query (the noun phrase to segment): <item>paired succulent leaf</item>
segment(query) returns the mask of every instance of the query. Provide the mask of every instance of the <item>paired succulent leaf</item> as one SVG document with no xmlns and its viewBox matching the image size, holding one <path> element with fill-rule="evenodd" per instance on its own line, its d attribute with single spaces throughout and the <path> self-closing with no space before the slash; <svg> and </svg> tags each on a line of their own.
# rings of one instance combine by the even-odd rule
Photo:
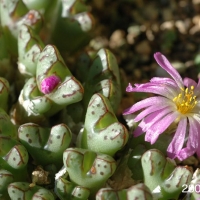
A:
<svg viewBox="0 0 200 200">
<path fill-rule="evenodd" d="M 10 197 L 11 200 L 21 199 L 28 200 L 32 199 L 33 200 L 41 200 L 39 199 L 48 200 L 53 200 L 55 199 L 53 195 L 50 191 L 39 186 L 30 187 L 29 184 L 30 183 L 22 182 L 12 182 L 8 187 L 8 193 Z"/>
<path fill-rule="evenodd" d="M 5 136 L 0 136 L 0 169 L 8 170 L 12 174 L 15 181 L 20 180 L 25 180 L 27 177 L 27 173 L 26 169 L 29 156 L 28 157 L 28 153 L 24 146 L 23 146 L 18 142 L 15 140 Z"/>
<path fill-rule="evenodd" d="M 23 74 L 27 76 L 31 76 L 31 77 L 36 75 L 36 68 L 39 55 L 44 47 L 44 45 L 40 38 L 36 34 L 32 29 L 32 28 L 27 25 L 23 24 L 25 25 L 20 26 L 18 38 L 18 54 L 19 52 L 18 61 L 18 68 L 21 74 Z"/>
<path fill-rule="evenodd" d="M 191 194 L 191 200 L 193 200 L 200 199 L 200 169 L 198 168 L 197 168 L 193 175 L 192 180 L 189 184 L 186 184 L 182 186 L 182 189 L 183 191 L 188 193 Z"/>
<path fill-rule="evenodd" d="M 71 1 L 62 1 L 59 12 L 57 13 L 61 13 L 58 17 L 53 30 L 52 37 L 52 39 L 58 48 L 69 52 L 73 52 L 77 50 L 80 50 L 80 48 L 87 44 L 91 38 L 91 33 L 89 32 L 93 29 L 94 25 L 94 20 L 92 15 L 88 12 L 89 8 L 80 0 L 73 0 Z"/>
<path fill-rule="evenodd" d="M 192 173 L 187 167 L 181 166 L 176 166 L 175 162 L 169 158 L 165 158 L 165 157 L 160 151 L 154 149 L 150 150 L 149 150 L 144 153 L 141 159 L 144 176 L 144 182 L 146 186 L 150 189 L 155 196 L 155 198 L 164 199 L 177 199 L 181 192 L 183 188 L 181 187 L 185 184 L 189 184 L 192 178 Z"/>
<path fill-rule="evenodd" d="M 128 199 L 126 200 L 138 199 L 149 200 L 153 200 L 153 197 L 150 190 L 142 183 L 133 186 L 127 189 L 117 191 L 110 188 L 104 188 L 100 189 L 96 195 L 96 200 L 113 199 L 113 200 L 116 199 L 121 200 Z"/>
<path fill-rule="evenodd" d="M 34 29 L 38 31 L 40 28 L 42 24 L 42 18 L 39 12 L 35 10 L 30 10 L 30 12 L 22 0 L 10 1 L 12 0 L 3 0 L 1 3 L 1 20 L 3 31 L 6 37 L 5 37 L 9 50 L 10 51 L 12 55 L 17 56 L 17 41 L 19 28 L 22 24 L 26 24 L 31 26 Z"/>
<path fill-rule="evenodd" d="M 85 120 L 83 133 L 80 133 L 79 138 L 79 145 L 83 148 L 85 148 L 96 152 L 103 153 L 113 156 L 117 151 L 124 147 L 129 137 L 127 129 L 120 123 L 118 121 L 114 113 L 109 101 L 106 97 L 101 94 L 97 94 L 93 95 L 88 106 L 88 107 Z"/>
<path fill-rule="evenodd" d="M 56 180 L 55 187 L 55 191 L 58 197 L 62 200 L 68 199 L 69 200 L 84 200 L 88 199 L 88 198 L 90 194 L 90 190 L 87 188 L 83 186 L 77 186 L 76 184 L 69 181 L 68 173 L 67 172 L 62 176 L 61 176 Z"/>
<path fill-rule="evenodd" d="M 19 103 L 21 106 L 21 110 L 26 112 L 27 117 L 37 116 L 51 116 L 67 106 L 67 105 L 72 104 L 81 100 L 83 96 L 83 88 L 79 81 L 74 77 L 66 66 L 56 47 L 51 45 L 47 45 L 40 54 L 38 59 L 36 73 L 36 78 L 33 77 L 28 80 L 24 86 L 23 90 L 21 92 L 19 99 Z M 20 109 L 20 107 L 16 107 L 16 109 Z"/>
<path fill-rule="evenodd" d="M 111 157 L 107 155 L 93 152 L 89 150 L 77 148 L 69 148 L 64 151 L 63 155 L 63 159 L 64 165 L 69 175 L 70 180 L 76 184 L 90 189 L 92 190 L 90 191 L 97 190 L 104 185 L 107 180 L 114 172 L 116 168 L 116 164 L 115 160 Z"/>
<path fill-rule="evenodd" d="M 59 124 L 55 126 L 50 129 L 46 128 L 43 128 L 36 124 L 31 123 L 27 123 L 19 127 L 18 134 L 19 139 L 37 163 L 41 165 L 55 164 L 57 167 L 61 167 L 63 164 L 62 158 L 63 154 L 63 152 L 69 145 L 71 141 L 72 136 L 71 132 L 68 127 L 64 124 Z"/>
<path fill-rule="evenodd" d="M 107 49 L 101 49 L 95 55 L 93 60 L 88 54 L 84 53 L 80 56 L 78 61 L 76 65 L 78 78 L 83 82 L 85 92 L 83 97 L 83 101 L 70 106 L 66 109 L 76 122 L 84 120 L 86 111 L 90 100 L 93 95 L 97 93 L 103 94 L 104 96 L 108 98 L 110 102 L 115 113 L 116 113 L 119 108 L 119 105 L 121 101 L 121 87 L 119 71 L 118 65 L 115 56 Z M 77 107 L 84 107 L 81 109 L 77 109 Z"/>
</svg>

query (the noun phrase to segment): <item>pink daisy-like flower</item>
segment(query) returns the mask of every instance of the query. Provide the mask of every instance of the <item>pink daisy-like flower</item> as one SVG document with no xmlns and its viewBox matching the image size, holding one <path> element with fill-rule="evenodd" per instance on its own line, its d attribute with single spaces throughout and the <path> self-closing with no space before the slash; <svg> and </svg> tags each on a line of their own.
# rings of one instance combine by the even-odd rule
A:
<svg viewBox="0 0 200 200">
<path fill-rule="evenodd" d="M 43 80 L 41 83 L 41 89 L 42 93 L 47 94 L 48 94 L 53 91 L 55 87 L 59 84 L 60 80 L 60 78 L 55 75 L 52 75 L 44 79 Z"/>
<path fill-rule="evenodd" d="M 183 160 L 192 155 L 196 152 L 198 157 L 200 157 L 200 81 L 199 79 L 198 84 L 193 80 L 189 78 L 182 79 L 180 75 L 173 67 L 169 62 L 165 56 L 158 52 L 153 55 L 155 59 L 160 66 L 170 74 L 173 79 L 169 78 L 160 78 L 156 77 L 151 79 L 149 83 L 141 84 L 135 84 L 134 88 L 130 83 L 125 91 L 130 92 L 145 92 L 157 94 L 157 96 L 151 97 L 143 100 L 135 104 L 131 107 L 125 110 L 123 114 L 126 115 L 133 113 L 137 111 L 142 110 L 134 119 L 135 122 L 140 122 L 138 126 L 133 133 L 135 137 L 140 135 L 145 132 L 145 141 L 151 142 L 151 144 L 155 143 L 160 134 L 162 134 L 173 122 L 177 123 L 177 128 L 174 135 L 172 140 L 168 147 L 167 152 L 169 157 L 173 159 L 177 157 L 179 160 Z M 186 139 L 186 147 L 184 143 Z"/>
</svg>

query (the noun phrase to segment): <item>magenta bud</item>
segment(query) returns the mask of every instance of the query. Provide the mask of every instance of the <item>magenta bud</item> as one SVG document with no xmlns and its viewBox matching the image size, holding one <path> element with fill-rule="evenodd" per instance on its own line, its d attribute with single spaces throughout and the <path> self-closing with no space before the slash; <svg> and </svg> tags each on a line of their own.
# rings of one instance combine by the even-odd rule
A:
<svg viewBox="0 0 200 200">
<path fill-rule="evenodd" d="M 57 86 L 60 81 L 60 78 L 55 75 L 52 75 L 44 79 L 43 80 L 41 84 L 41 89 L 42 93 L 47 94 L 53 91 L 56 86 Z"/>
</svg>

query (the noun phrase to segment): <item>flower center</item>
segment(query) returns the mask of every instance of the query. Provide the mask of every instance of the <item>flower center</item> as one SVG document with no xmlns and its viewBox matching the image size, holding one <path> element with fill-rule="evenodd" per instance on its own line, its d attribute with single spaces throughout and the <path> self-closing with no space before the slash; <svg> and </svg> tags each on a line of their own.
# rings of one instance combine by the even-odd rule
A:
<svg viewBox="0 0 200 200">
<path fill-rule="evenodd" d="M 196 97 L 194 94 L 194 86 L 191 86 L 188 90 L 188 88 L 185 89 L 181 88 L 182 92 L 172 100 L 176 103 L 177 109 L 180 113 L 185 114 L 190 112 L 195 106 L 197 104 Z"/>
</svg>

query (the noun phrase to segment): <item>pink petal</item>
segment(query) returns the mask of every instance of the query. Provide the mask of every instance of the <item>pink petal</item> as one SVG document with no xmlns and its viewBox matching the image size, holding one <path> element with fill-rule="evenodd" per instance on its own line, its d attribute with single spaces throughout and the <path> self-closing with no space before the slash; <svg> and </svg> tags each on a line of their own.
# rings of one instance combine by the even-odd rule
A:
<svg viewBox="0 0 200 200">
<path fill-rule="evenodd" d="M 147 141 L 151 143 L 152 144 L 154 144 L 161 133 L 163 133 L 175 120 L 179 115 L 177 112 L 172 112 L 174 113 L 170 113 L 164 117 L 159 121 L 154 124 L 149 129 L 146 133 L 145 137 L 145 141 Z"/>
<path fill-rule="evenodd" d="M 190 156 L 191 156 L 197 151 L 199 154 L 198 149 L 199 142 L 200 136 L 200 126 L 199 122 L 194 119 L 195 118 L 189 117 L 188 116 L 189 122 L 189 126 L 190 124 L 189 131 L 188 139 L 186 147 L 179 151 L 178 155 L 177 156 L 177 157 L 179 160 L 183 160 Z"/>
<path fill-rule="evenodd" d="M 152 83 L 163 84 L 167 85 L 172 86 L 175 88 L 177 88 L 177 84 L 176 83 L 173 79 L 169 78 L 165 78 L 155 77 L 151 79 L 150 82 Z"/>
<path fill-rule="evenodd" d="M 194 90 L 194 93 L 197 97 L 200 93 L 200 77 L 198 80 L 198 83 Z"/>
<path fill-rule="evenodd" d="M 189 132 L 187 144 L 187 147 L 195 149 L 197 149 L 199 142 L 198 138 L 199 139 L 200 130 L 200 126 L 199 122 L 192 117 L 188 117 L 189 123 Z"/>
<path fill-rule="evenodd" d="M 200 158 L 200 146 L 199 144 L 196 150 L 197 157 Z M 197 136 L 199 136 L 198 141 L 200 141 L 200 134 Z"/>
<path fill-rule="evenodd" d="M 173 159 L 174 159 L 183 146 L 185 138 L 186 131 L 187 125 L 187 118 L 183 118 L 179 123 L 177 129 L 173 138 L 171 142 L 168 147 L 167 151 L 168 153 L 168 157 L 172 158 Z"/>
<path fill-rule="evenodd" d="M 183 81 L 185 86 L 189 88 L 192 86 L 196 87 L 197 85 L 197 83 L 193 80 L 189 78 L 186 77 L 186 79 L 185 77 Z"/>
<path fill-rule="evenodd" d="M 140 124 L 137 126 L 141 126 L 144 132 L 149 131 L 147 130 L 151 129 L 151 125 L 152 126 L 160 120 L 166 115 L 173 112 L 172 111 L 170 108 L 163 108 L 163 109 L 156 111 L 150 114 L 142 120 Z"/>
<path fill-rule="evenodd" d="M 184 86 L 183 87 L 183 82 L 181 77 L 179 73 L 177 71 L 170 63 L 164 55 L 163 55 L 159 52 L 158 52 L 154 54 L 154 57 L 158 64 L 171 75 L 179 87 L 179 88 L 183 88 Z"/>
<path fill-rule="evenodd" d="M 177 156 L 177 158 L 181 161 L 191 156 L 195 153 L 195 150 L 193 149 L 183 148 L 179 153 Z"/>
<path fill-rule="evenodd" d="M 134 130 L 133 135 L 134 137 L 138 137 L 139 136 L 143 133 L 144 133 L 144 132 L 140 126 L 139 126 Z"/>
<path fill-rule="evenodd" d="M 157 94 L 164 96 L 170 99 L 172 99 L 180 93 L 180 89 L 178 88 L 179 87 L 175 88 L 172 86 L 168 86 L 163 83 L 162 84 L 154 83 L 147 83 L 143 84 L 135 84 L 135 87 L 130 87 L 130 85 L 129 85 L 127 90 L 125 91 L 130 92 L 145 92 Z"/>
<path fill-rule="evenodd" d="M 152 105 L 157 105 L 155 104 L 161 103 L 165 104 L 169 102 L 168 100 L 167 102 L 167 99 L 163 97 L 158 97 L 154 96 L 156 97 L 151 97 L 138 102 L 129 108 L 124 111 L 123 114 L 124 115 L 130 114 L 142 109 Z"/>
<path fill-rule="evenodd" d="M 148 115 L 156 111 L 161 110 L 164 108 L 168 107 L 168 105 L 158 104 L 151 106 L 147 108 L 138 114 L 134 120 L 136 122 L 140 121 L 141 120 Z"/>
</svg>

